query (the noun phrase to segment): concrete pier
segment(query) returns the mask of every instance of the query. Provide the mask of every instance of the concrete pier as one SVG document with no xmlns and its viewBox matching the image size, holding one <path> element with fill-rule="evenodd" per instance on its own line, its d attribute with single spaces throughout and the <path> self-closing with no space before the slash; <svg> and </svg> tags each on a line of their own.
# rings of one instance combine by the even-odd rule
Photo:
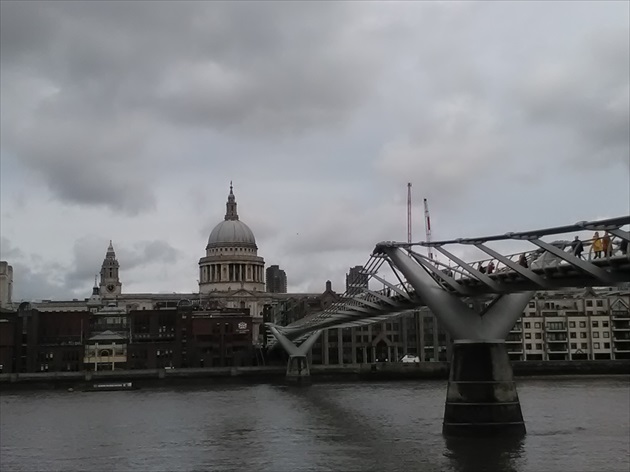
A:
<svg viewBox="0 0 630 472">
<path fill-rule="evenodd" d="M 503 340 L 483 342 L 459 340 L 454 343 L 445 408 L 443 430 L 444 436 L 523 436 L 526 431 L 511 365 Z"/>
<path fill-rule="evenodd" d="M 311 380 L 310 371 L 307 356 L 303 355 L 290 355 L 287 366 L 286 379 L 287 383 L 298 385 L 311 385 Z"/>
</svg>

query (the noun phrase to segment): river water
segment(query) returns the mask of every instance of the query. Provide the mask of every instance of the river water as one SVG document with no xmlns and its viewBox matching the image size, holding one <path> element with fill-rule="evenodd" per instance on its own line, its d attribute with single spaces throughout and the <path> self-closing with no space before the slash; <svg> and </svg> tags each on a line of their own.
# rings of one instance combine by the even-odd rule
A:
<svg viewBox="0 0 630 472">
<path fill-rule="evenodd" d="M 517 383 L 529 434 L 521 441 L 471 439 L 448 441 L 440 434 L 446 388 L 446 381 L 323 383 L 301 388 L 270 384 L 189 386 L 120 392 L 11 391 L 0 395 L 0 471 L 177 471 L 181 470 L 244 471 L 456 471 L 609 472 L 630 470 L 630 376 L 522 379 Z"/>
</svg>

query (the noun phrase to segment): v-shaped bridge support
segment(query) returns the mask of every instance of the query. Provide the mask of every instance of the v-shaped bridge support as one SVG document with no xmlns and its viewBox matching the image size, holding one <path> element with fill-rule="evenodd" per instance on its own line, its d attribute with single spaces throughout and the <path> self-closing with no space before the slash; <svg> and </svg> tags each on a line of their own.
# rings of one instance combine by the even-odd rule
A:
<svg viewBox="0 0 630 472">
<path fill-rule="evenodd" d="M 387 247 L 383 249 L 396 267 L 413 287 L 424 302 L 450 333 L 454 340 L 442 433 L 447 436 L 484 436 L 523 435 L 526 431 L 509 357 L 505 345 L 505 339 L 535 292 L 516 293 L 499 295 L 482 313 L 478 313 L 466 305 L 459 297 L 444 290 L 423 267 L 399 248 Z"/>
<path fill-rule="evenodd" d="M 384 250 L 397 269 L 402 273 L 428 307 L 452 336 L 454 340 L 483 341 L 504 341 L 506 337 L 520 316 L 535 292 L 512 293 L 500 295 L 483 313 L 479 313 L 472 309 L 459 297 L 444 290 L 423 267 L 397 247 L 385 247 Z"/>
<path fill-rule="evenodd" d="M 317 330 L 306 339 L 303 343 L 298 346 L 281 333 L 275 326 L 271 325 L 268 327 L 279 343 L 289 355 L 289 359 L 287 367 L 286 378 L 289 382 L 301 384 L 306 384 L 310 383 L 310 372 L 308 360 L 308 353 L 321 334 L 321 330 Z"/>
</svg>

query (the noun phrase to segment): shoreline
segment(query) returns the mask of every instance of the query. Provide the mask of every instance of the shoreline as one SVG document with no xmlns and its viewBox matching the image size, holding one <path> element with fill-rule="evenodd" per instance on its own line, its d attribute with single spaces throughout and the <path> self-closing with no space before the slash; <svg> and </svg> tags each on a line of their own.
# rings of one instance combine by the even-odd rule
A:
<svg viewBox="0 0 630 472">
<path fill-rule="evenodd" d="M 0 390 L 29 389 L 69 389 L 80 390 L 99 382 L 122 381 L 133 381 L 137 387 L 142 388 L 190 384 L 199 385 L 230 383 L 248 384 L 263 383 L 281 383 L 285 381 L 286 367 L 281 366 L 253 367 L 197 368 L 167 370 L 163 369 L 110 371 L 54 372 L 7 374 L 0 374 Z M 388 363 L 343 365 L 314 365 L 310 367 L 311 382 L 357 381 L 434 380 L 448 380 L 449 362 L 426 362 L 417 364 Z M 587 361 L 516 361 L 512 363 L 514 378 L 531 377 L 567 376 L 578 377 L 612 375 L 630 375 L 630 360 L 591 360 Z"/>
</svg>

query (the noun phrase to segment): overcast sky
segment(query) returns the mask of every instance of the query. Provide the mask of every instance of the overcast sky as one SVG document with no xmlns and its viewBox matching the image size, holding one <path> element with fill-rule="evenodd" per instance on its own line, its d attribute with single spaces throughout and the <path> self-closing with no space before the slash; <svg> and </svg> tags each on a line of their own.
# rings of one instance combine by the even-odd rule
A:
<svg viewBox="0 0 630 472">
<path fill-rule="evenodd" d="M 212 227 L 223 219 L 230 179 L 234 184 L 240 217 L 253 231 L 266 265 L 278 264 L 287 272 L 289 291 L 323 291 L 327 278 L 341 292 L 348 267 L 364 263 L 379 240 L 406 240 L 406 183 L 413 182 L 413 239 L 424 240 L 422 198 L 429 198 L 434 240 L 532 229 L 630 213 L 630 110 L 629 2 L 346 2 L 66 2 L 0 2 L 1 137 L 1 257 L 15 267 L 15 299 L 88 297 L 111 238 L 115 245 L 125 292 L 189 292 L 197 289 L 198 267 Z"/>
</svg>

